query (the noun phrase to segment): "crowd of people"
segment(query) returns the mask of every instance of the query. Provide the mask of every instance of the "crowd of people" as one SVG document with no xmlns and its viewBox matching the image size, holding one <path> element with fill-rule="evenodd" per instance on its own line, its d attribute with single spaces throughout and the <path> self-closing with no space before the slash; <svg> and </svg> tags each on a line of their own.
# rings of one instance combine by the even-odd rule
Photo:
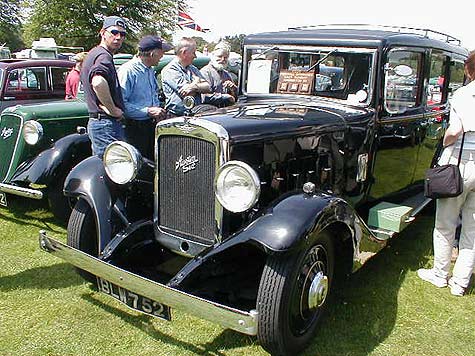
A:
<svg viewBox="0 0 475 356">
<path fill-rule="evenodd" d="M 197 105 L 203 103 L 221 107 L 234 104 L 237 97 L 237 87 L 226 68 L 230 51 L 230 47 L 223 43 L 218 44 L 210 54 L 210 63 L 200 70 L 193 65 L 197 48 L 196 42 L 191 38 L 181 38 L 174 48 L 160 37 L 151 35 L 144 36 L 139 42 L 137 54 L 129 61 L 116 70 L 112 57 L 121 47 L 126 36 L 127 29 L 126 22 L 118 16 L 109 16 L 104 19 L 103 25 L 99 33 L 101 39 L 99 44 L 87 53 L 76 56 L 76 65 L 71 71 L 67 79 L 66 99 L 75 98 L 80 77 L 89 114 L 88 131 L 91 141 L 93 154 L 102 157 L 108 144 L 117 140 L 124 140 L 135 146 L 145 158 L 153 159 L 153 132 L 156 123 L 164 119 L 184 115 L 185 111 L 183 100 L 184 96 L 193 96 Z M 165 52 L 174 49 L 176 57 L 161 70 L 162 89 L 165 97 L 164 104 L 159 97 L 159 87 L 153 67 L 157 65 Z"/>
</svg>

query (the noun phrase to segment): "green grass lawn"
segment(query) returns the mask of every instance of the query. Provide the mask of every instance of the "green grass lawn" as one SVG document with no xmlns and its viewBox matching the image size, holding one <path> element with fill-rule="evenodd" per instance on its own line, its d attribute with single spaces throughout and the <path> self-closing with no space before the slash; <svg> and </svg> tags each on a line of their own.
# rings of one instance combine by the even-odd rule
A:
<svg viewBox="0 0 475 356">
<path fill-rule="evenodd" d="M 40 202 L 18 199 L 10 200 L 10 209 L 0 208 L 0 355 L 122 355 L 247 355 L 267 355 L 253 337 L 248 337 L 178 311 L 174 310 L 172 323 L 144 316 L 97 292 L 77 275 L 71 266 L 40 250 L 38 246 L 38 231 L 45 228 L 51 236 L 65 240 L 65 231 Z M 451 296 L 448 289 L 438 289 L 418 279 L 415 272 L 418 268 L 432 265 L 431 233 L 433 222 L 432 211 L 427 211 L 385 249 L 345 282 L 342 288 L 335 293 L 329 312 L 313 342 L 303 355 L 355 355 L 434 356 L 475 355 L 475 292 L 472 286 L 467 296 L 460 298 Z"/>
</svg>

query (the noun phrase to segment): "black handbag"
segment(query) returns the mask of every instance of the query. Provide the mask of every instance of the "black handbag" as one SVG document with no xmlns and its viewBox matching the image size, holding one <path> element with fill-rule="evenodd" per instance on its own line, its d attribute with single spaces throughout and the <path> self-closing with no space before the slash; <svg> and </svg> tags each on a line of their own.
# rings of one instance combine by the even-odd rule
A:
<svg viewBox="0 0 475 356">
<path fill-rule="evenodd" d="M 426 171 L 424 189 L 424 195 L 428 198 L 436 199 L 441 198 L 455 197 L 461 194 L 463 190 L 463 179 L 459 168 L 463 147 L 465 133 L 464 131 L 458 158 L 457 165 L 449 164 L 439 166 L 431 168 Z"/>
</svg>

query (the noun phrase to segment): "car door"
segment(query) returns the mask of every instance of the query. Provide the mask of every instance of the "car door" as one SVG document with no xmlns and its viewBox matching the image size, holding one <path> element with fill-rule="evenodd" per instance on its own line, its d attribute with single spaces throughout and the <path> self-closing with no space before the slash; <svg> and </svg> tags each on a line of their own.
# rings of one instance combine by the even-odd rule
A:
<svg viewBox="0 0 475 356">
<path fill-rule="evenodd" d="M 451 86 L 457 82 L 463 84 L 463 63 L 460 59 L 457 64 L 452 59 L 450 53 L 434 49 L 428 52 L 427 60 L 428 74 L 428 80 L 425 91 L 427 93 L 425 113 L 425 127 L 423 127 L 423 139 L 421 143 L 418 155 L 418 160 L 414 180 L 422 182 L 425 177 L 425 170 L 433 164 L 434 153 L 441 149 L 441 144 L 446 126 L 447 128 L 450 109 L 448 101 Z M 457 74 L 452 73 L 452 68 L 457 66 Z"/>
<path fill-rule="evenodd" d="M 378 199 L 389 194 L 403 190 L 413 184 L 415 178 L 419 147 L 422 133 L 421 129 L 425 124 L 423 92 L 424 82 L 424 62 L 425 50 L 421 48 L 409 48 L 400 47 L 389 49 L 383 58 L 384 68 L 382 86 L 382 109 L 379 116 L 377 125 L 376 152 L 373 167 L 373 184 L 370 191 L 370 197 Z"/>
</svg>

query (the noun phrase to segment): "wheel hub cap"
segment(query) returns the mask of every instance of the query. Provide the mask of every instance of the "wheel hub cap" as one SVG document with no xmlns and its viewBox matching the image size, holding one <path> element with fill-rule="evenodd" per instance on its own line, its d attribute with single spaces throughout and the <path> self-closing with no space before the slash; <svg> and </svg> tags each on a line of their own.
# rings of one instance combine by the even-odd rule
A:
<svg viewBox="0 0 475 356">
<path fill-rule="evenodd" d="M 324 302 L 326 298 L 328 291 L 328 278 L 320 270 L 315 276 L 310 286 L 308 297 L 308 304 L 310 309 L 316 308 L 321 306 Z"/>
</svg>

